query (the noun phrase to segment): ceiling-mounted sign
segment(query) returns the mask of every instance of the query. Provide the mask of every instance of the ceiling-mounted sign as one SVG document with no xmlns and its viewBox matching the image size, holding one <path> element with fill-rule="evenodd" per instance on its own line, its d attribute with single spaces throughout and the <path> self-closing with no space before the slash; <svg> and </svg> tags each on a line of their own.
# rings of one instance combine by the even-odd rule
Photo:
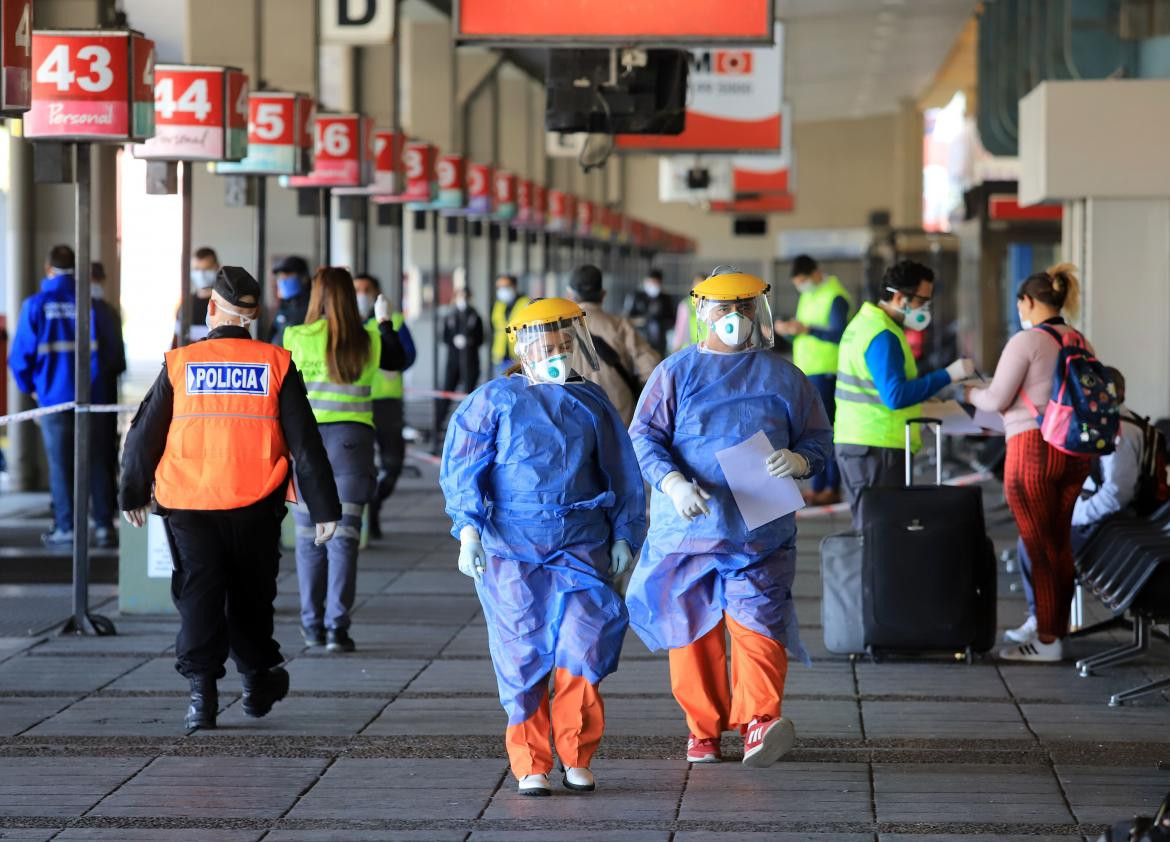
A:
<svg viewBox="0 0 1170 842">
<path fill-rule="evenodd" d="M 437 166 L 438 194 L 436 205 L 441 208 L 448 209 L 463 209 L 464 201 L 466 178 L 466 170 L 465 161 L 462 155 L 450 154 L 440 156 Z"/>
<path fill-rule="evenodd" d="M 340 187 L 333 189 L 336 195 L 393 195 L 399 190 L 402 183 L 402 159 L 405 137 L 402 132 L 395 133 L 389 130 L 375 129 L 373 133 L 373 177 L 370 183 L 361 187 Z"/>
<path fill-rule="evenodd" d="M 550 231 L 565 233 L 572 233 L 575 226 L 576 216 L 576 201 L 574 197 L 561 190 L 547 190 L 547 205 L 546 226 Z"/>
<path fill-rule="evenodd" d="M 732 158 L 732 186 L 735 197 L 744 198 L 746 194 L 764 194 L 787 193 L 796 189 L 791 166 L 791 156 L 763 156 L 743 155 Z"/>
<path fill-rule="evenodd" d="M 773 0 L 673 0 L 669 3 L 621 0 L 456 0 L 453 14 L 457 41 L 499 44 L 570 43 L 574 46 L 652 44 L 656 46 L 692 43 L 770 43 L 772 36 L 772 23 L 776 18 Z"/>
<path fill-rule="evenodd" d="M 576 210 L 576 224 L 575 229 L 578 236 L 585 237 L 589 237 L 593 236 L 593 227 L 596 216 L 596 207 L 593 202 L 583 200 L 578 202 Z"/>
<path fill-rule="evenodd" d="M 394 8 L 396 0 L 319 0 L 321 43 L 366 45 L 389 44 L 394 38 Z"/>
<path fill-rule="evenodd" d="M 29 109 L 31 102 L 31 88 L 33 5 L 32 0 L 0 0 L 0 24 L 2 28 L 2 39 L 0 43 L 0 113 L 15 116 Z"/>
<path fill-rule="evenodd" d="M 517 215 L 518 189 L 518 179 L 514 173 L 499 170 L 494 173 L 493 182 L 493 188 L 495 208 L 494 213 L 495 218 L 505 220 L 513 219 Z"/>
<path fill-rule="evenodd" d="M 154 44 L 136 31 L 123 30 L 40 30 L 32 34 L 32 103 L 24 119 L 24 132 L 27 137 L 66 140 L 143 141 L 154 133 Z"/>
<path fill-rule="evenodd" d="M 314 121 L 314 167 L 307 175 L 288 178 L 287 187 L 362 187 L 373 181 L 373 131 L 371 119 L 359 114 L 317 114 Z"/>
<path fill-rule="evenodd" d="M 305 125 L 312 126 L 316 105 L 312 97 L 294 92 L 262 91 L 249 93 L 248 98 L 247 155 L 237 162 L 215 164 L 215 172 L 222 174 L 256 174 L 301 175 L 311 171 L 313 150 L 311 129 L 306 136 Z"/>
<path fill-rule="evenodd" d="M 1027 206 L 1021 206 L 1018 195 L 1006 193 L 990 194 L 987 199 L 988 219 L 995 221 L 1061 221 L 1063 216 L 1063 204 L 1038 204 Z"/>
<path fill-rule="evenodd" d="M 404 152 L 405 181 L 404 192 L 401 197 L 403 201 L 429 204 L 435 200 L 437 195 L 436 167 L 438 151 L 434 145 L 421 142 L 414 142 L 406 144 Z"/>
<path fill-rule="evenodd" d="M 493 187 L 492 168 L 487 165 L 471 163 L 467 169 L 467 209 L 470 214 L 477 215 L 490 215 L 493 211 Z"/>
<path fill-rule="evenodd" d="M 136 144 L 132 150 L 135 157 L 154 160 L 217 161 L 222 160 L 240 160 L 247 152 L 246 130 L 248 109 L 247 76 L 237 68 L 160 64 L 155 67 L 154 105 L 155 109 L 155 135 L 143 144 Z"/>
<path fill-rule="evenodd" d="M 707 47 L 691 52 L 685 130 L 679 135 L 617 135 L 615 144 L 619 150 L 636 151 L 721 152 L 766 151 L 780 154 L 786 151 L 786 130 L 783 103 L 783 24 L 776 22 L 775 27 L 775 44 L 769 47 L 734 49 Z"/>
</svg>

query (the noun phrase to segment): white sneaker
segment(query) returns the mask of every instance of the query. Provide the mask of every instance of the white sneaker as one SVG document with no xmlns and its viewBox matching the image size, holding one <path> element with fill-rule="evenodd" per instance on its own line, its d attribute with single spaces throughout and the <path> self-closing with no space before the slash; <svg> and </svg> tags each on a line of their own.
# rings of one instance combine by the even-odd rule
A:
<svg viewBox="0 0 1170 842">
<path fill-rule="evenodd" d="M 596 787 L 594 775 L 587 767 L 565 767 L 563 783 L 566 788 L 574 791 L 585 792 L 589 792 L 594 791 Z"/>
<path fill-rule="evenodd" d="M 525 776 L 519 780 L 518 787 L 519 794 L 523 796 L 535 796 L 539 797 L 551 795 L 551 791 L 549 781 L 546 774 L 531 774 Z"/>
<path fill-rule="evenodd" d="M 1050 643 L 1045 643 L 1036 638 L 1018 645 L 1003 647 L 999 653 L 999 658 L 1007 660 L 1031 662 L 1060 662 L 1063 658 L 1063 648 L 1061 640 L 1056 640 Z"/>
<path fill-rule="evenodd" d="M 1033 641 L 1037 635 L 1037 620 L 1034 615 L 1030 615 L 1024 623 L 1016 629 L 1006 630 L 1004 633 L 1004 638 L 1007 642 L 1021 644 Z"/>
</svg>

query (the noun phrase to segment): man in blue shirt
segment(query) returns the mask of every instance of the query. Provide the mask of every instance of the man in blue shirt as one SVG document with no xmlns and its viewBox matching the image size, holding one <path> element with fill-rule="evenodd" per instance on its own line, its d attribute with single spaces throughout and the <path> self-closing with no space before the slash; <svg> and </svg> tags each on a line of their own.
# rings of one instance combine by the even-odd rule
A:
<svg viewBox="0 0 1170 842">
<path fill-rule="evenodd" d="M 71 402 L 75 399 L 76 301 L 73 249 L 66 245 L 57 245 L 50 251 L 40 292 L 23 302 L 10 351 L 9 366 L 18 389 L 33 396 L 41 408 Z M 55 526 L 41 537 L 46 547 L 67 547 L 73 542 L 73 488 L 74 416 L 72 410 L 43 416 L 39 422 L 46 450 Z M 99 472 L 95 472 L 92 516 L 96 526 L 95 537 L 103 529 L 109 535 L 114 523 L 114 500 L 104 491 Z M 91 383 L 97 382 L 101 368 L 101 351 L 97 339 L 99 324 L 91 316 Z"/>
</svg>

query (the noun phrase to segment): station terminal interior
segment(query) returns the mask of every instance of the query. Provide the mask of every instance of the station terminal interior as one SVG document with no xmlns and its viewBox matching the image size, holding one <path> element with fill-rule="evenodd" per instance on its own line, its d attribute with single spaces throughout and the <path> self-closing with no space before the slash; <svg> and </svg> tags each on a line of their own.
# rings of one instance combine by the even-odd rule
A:
<svg viewBox="0 0 1170 842">
<path fill-rule="evenodd" d="M 0 0 L 0 840 L 588 840 L 876 842 L 1170 841 L 1170 0 Z"/>
</svg>

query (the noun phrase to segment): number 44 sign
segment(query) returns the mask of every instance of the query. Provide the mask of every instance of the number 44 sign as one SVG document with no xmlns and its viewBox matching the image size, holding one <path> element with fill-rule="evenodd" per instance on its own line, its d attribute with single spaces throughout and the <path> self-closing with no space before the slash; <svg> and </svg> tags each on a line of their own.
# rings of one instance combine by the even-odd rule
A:
<svg viewBox="0 0 1170 842">
<path fill-rule="evenodd" d="M 0 0 L 0 17 L 3 29 L 0 45 L 0 113 L 14 115 L 24 112 L 31 106 L 31 88 L 30 84 L 32 43 L 32 0 Z"/>
<path fill-rule="evenodd" d="M 34 138 L 107 141 L 144 140 L 154 134 L 154 44 L 136 30 L 37 30 L 32 36 L 32 103 L 25 120 L 25 135 Z"/>
<path fill-rule="evenodd" d="M 161 64 L 156 66 L 154 95 L 156 130 L 154 137 L 134 147 L 134 157 L 155 160 L 217 161 L 241 159 L 247 152 L 248 95 L 247 75 L 237 68 Z"/>
</svg>

